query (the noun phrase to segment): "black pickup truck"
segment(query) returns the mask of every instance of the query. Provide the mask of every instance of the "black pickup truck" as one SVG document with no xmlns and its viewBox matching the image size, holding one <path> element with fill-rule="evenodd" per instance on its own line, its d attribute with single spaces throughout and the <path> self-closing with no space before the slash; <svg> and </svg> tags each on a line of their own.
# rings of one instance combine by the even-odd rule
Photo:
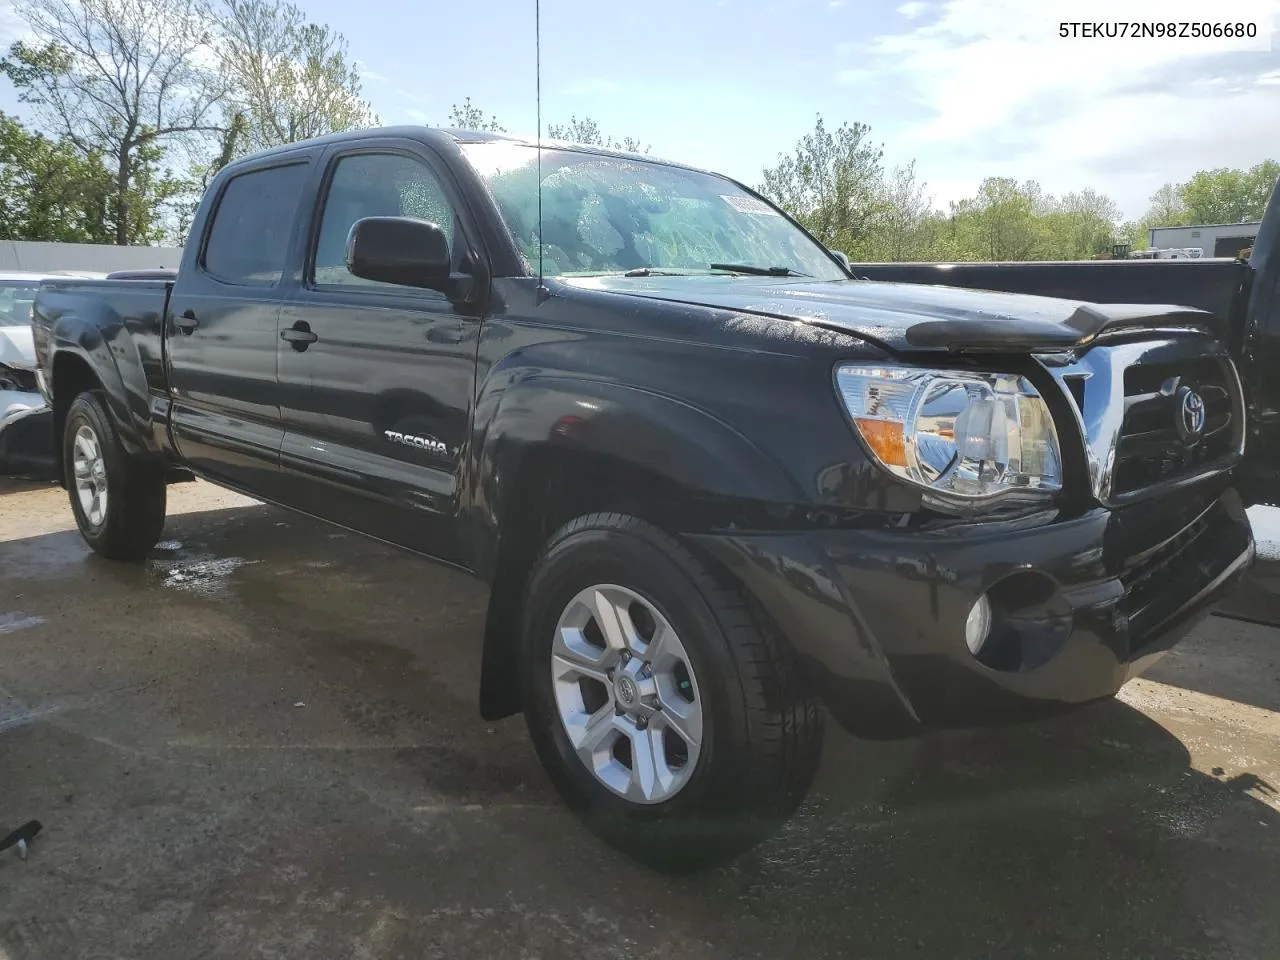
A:
<svg viewBox="0 0 1280 960">
<path fill-rule="evenodd" d="M 221 170 L 201 204 L 177 275 L 44 283 L 32 311 L 39 384 L 52 408 L 65 485 L 83 538 L 105 557 L 141 559 L 162 533 L 167 481 L 190 473 L 468 570 L 490 585 L 479 709 L 490 720 L 523 711 L 536 750 L 561 794 L 600 835 L 648 863 L 683 869 L 731 855 L 762 836 L 802 800 L 816 766 L 826 714 L 867 738 L 1023 716 L 1110 696 L 1194 625 L 1253 560 L 1252 533 L 1232 477 L 1245 445 L 1245 400 L 1227 344 L 1212 314 L 1175 306 L 1120 306 L 853 280 L 840 260 L 759 195 L 727 178 L 650 158 L 459 131 L 400 128 L 331 137 L 255 155 Z"/>
<path fill-rule="evenodd" d="M 1237 364 L 1246 395 L 1249 457 L 1237 472 L 1236 482 L 1247 503 L 1280 504 L 1280 377 L 1275 375 L 1280 366 L 1280 205 L 1280 188 L 1274 189 L 1247 260 L 1231 258 L 1160 260 L 1114 260 L 1062 262 L 874 263 L 849 264 L 856 277 L 882 282 L 939 285 L 1040 295 L 1103 303 L 1179 304 L 1203 309 L 1219 317 L 1226 342 Z"/>
</svg>

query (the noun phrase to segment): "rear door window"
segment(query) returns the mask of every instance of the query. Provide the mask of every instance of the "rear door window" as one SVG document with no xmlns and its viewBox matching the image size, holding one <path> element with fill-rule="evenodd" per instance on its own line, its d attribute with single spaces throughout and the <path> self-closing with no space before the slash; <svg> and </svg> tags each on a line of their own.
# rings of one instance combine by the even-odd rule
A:
<svg viewBox="0 0 1280 960">
<path fill-rule="evenodd" d="M 205 272 L 224 283 L 254 287 L 273 287 L 282 279 L 294 220 L 303 190 L 307 167 L 303 162 L 250 171 L 233 177 L 224 188 L 208 230 L 202 262 Z"/>
</svg>

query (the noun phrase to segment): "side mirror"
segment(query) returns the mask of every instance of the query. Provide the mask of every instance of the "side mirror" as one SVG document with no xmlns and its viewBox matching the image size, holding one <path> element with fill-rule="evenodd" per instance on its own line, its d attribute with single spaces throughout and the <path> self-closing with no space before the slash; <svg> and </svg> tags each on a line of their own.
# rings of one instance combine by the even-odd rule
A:
<svg viewBox="0 0 1280 960">
<path fill-rule="evenodd" d="M 413 287 L 439 289 L 449 285 L 451 261 L 447 237 L 442 229 L 434 223 L 405 217 L 367 217 L 356 221 L 352 226 L 347 239 L 345 260 L 348 270 L 354 275 L 365 279 Z"/>
<path fill-rule="evenodd" d="M 851 269 L 850 261 L 848 257 L 843 251 L 831 250 L 828 252 L 841 263 L 847 271 Z"/>
</svg>

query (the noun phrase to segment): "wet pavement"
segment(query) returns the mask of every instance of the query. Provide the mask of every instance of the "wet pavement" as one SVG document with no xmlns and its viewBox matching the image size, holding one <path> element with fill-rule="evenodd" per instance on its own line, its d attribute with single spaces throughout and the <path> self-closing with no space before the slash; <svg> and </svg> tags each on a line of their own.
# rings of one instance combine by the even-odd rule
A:
<svg viewBox="0 0 1280 960">
<path fill-rule="evenodd" d="M 196 483 L 173 487 L 165 540 L 143 567 L 105 562 L 87 553 L 60 489 L 0 479 L 0 827 L 37 817 L 45 825 L 26 862 L 0 854 L 0 958 L 589 958 L 1280 957 L 1280 630 L 1216 617 L 1117 700 L 1041 723 L 877 745 L 832 732 L 813 796 L 785 832 L 730 867 L 671 880 L 628 862 L 595 840 L 557 803 L 518 719 L 485 725 L 475 711 L 483 592 L 466 577 L 325 526 Z M 1280 609 L 1268 588 L 1280 579 L 1265 567 L 1241 603 L 1256 620 Z"/>
</svg>

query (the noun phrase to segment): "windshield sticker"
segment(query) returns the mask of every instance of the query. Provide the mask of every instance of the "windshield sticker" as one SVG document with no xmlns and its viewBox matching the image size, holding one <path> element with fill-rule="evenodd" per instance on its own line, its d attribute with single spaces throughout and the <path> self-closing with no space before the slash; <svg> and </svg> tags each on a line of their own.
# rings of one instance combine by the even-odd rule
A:
<svg viewBox="0 0 1280 960">
<path fill-rule="evenodd" d="M 739 212 L 754 214 L 774 216 L 781 216 L 778 212 L 767 204 L 757 199 L 746 196 L 722 195 L 722 199 Z"/>
</svg>

